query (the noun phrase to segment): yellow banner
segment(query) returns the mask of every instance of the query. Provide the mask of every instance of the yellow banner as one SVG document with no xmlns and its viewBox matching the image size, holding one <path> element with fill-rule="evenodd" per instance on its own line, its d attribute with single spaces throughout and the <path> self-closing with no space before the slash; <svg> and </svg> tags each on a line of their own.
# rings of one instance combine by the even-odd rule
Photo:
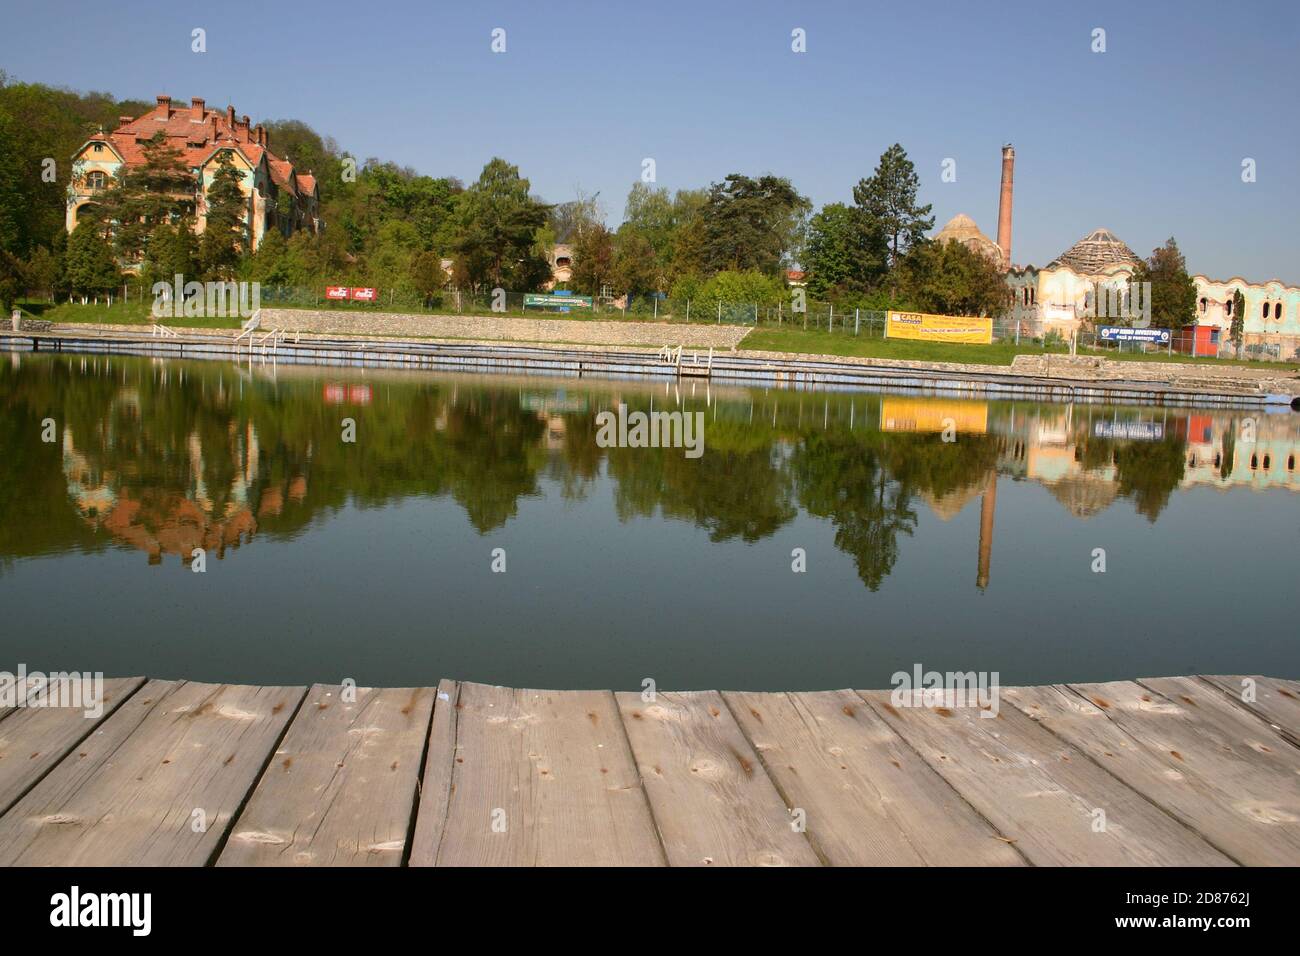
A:
<svg viewBox="0 0 1300 956">
<path fill-rule="evenodd" d="M 986 434 L 988 407 L 987 402 L 964 400 L 923 399 L 911 399 L 884 397 L 881 404 L 880 427 L 882 431 L 901 432 L 941 432 L 950 427 L 963 434 Z"/>
<path fill-rule="evenodd" d="M 992 318 L 955 317 L 920 313 L 895 312 L 890 310 L 887 319 L 887 338 L 978 344 L 992 344 Z"/>
</svg>

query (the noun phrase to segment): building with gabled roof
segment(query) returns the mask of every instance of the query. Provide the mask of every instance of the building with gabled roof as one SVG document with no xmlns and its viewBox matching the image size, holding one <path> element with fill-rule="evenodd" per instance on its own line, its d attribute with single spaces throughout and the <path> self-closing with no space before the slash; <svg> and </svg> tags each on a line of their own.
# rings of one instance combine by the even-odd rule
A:
<svg viewBox="0 0 1300 956">
<path fill-rule="evenodd" d="M 202 232 L 206 224 L 206 195 L 223 154 L 228 155 L 240 173 L 248 203 L 245 217 L 251 249 L 255 251 L 268 231 L 276 228 L 286 237 L 302 229 L 315 233 L 321 229 L 318 185 L 312 172 L 299 172 L 289 159 L 271 152 L 269 131 L 262 125 L 251 126 L 248 115 L 237 117 L 233 105 L 222 111 L 208 109 L 203 98 L 193 98 L 189 106 L 174 106 L 169 96 L 159 95 L 154 109 L 139 117 L 121 116 L 115 130 L 93 134 L 74 154 L 71 181 L 67 193 L 66 228 L 70 233 L 87 210 L 94 207 L 122 168 L 145 164 L 144 145 L 160 132 L 169 146 L 177 151 L 195 176 L 194 212 L 197 232 Z"/>
</svg>

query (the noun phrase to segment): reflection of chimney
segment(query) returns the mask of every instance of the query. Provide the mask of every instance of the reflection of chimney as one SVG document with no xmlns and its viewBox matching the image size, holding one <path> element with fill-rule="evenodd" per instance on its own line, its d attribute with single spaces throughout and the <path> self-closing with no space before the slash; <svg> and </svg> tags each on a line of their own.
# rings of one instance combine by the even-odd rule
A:
<svg viewBox="0 0 1300 956">
<path fill-rule="evenodd" d="M 1015 153 L 1014 148 L 1009 143 L 1002 148 L 1002 166 L 997 239 L 997 243 L 1002 252 L 1005 268 L 1011 268 L 1013 176 Z"/>
<path fill-rule="evenodd" d="M 987 488 L 981 499 L 979 539 L 979 551 L 977 577 L 977 587 L 982 591 L 988 586 L 991 551 L 996 504 L 997 473 L 995 469 L 990 476 Z"/>
</svg>

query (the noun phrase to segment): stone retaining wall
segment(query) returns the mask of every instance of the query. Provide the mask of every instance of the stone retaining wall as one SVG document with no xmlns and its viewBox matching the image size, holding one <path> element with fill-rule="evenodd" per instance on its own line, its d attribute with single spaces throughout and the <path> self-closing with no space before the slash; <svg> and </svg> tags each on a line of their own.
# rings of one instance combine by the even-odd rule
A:
<svg viewBox="0 0 1300 956">
<path fill-rule="evenodd" d="M 415 338 L 450 338 L 483 341 L 514 341 L 661 347 L 683 345 L 692 348 L 734 349 L 749 331 L 747 327 L 679 324 L 625 321 L 541 319 L 507 316 L 495 317 L 477 316 L 419 315 L 391 313 L 264 308 L 262 312 L 262 329 L 279 328 L 286 331 L 371 336 L 403 336 Z"/>
</svg>

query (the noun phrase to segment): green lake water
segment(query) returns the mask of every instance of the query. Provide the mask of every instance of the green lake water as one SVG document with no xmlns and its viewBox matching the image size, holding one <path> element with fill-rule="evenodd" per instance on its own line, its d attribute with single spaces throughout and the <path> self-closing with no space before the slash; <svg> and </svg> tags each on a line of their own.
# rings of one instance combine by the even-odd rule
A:
<svg viewBox="0 0 1300 956">
<path fill-rule="evenodd" d="M 1002 402 L 664 383 L 267 367 L 115 357 L 0 354 L 0 671 L 50 669 L 264 684 L 355 681 L 363 685 L 430 685 L 442 677 L 528 687 L 639 689 L 648 677 L 661 688 L 798 689 L 887 686 L 896 670 L 996 671 L 1005 685 L 1195 673 L 1299 675 L 1300 414 Z M 693 459 L 681 448 L 601 447 L 597 416 L 623 404 L 630 410 L 702 413 L 703 453 Z"/>
</svg>

